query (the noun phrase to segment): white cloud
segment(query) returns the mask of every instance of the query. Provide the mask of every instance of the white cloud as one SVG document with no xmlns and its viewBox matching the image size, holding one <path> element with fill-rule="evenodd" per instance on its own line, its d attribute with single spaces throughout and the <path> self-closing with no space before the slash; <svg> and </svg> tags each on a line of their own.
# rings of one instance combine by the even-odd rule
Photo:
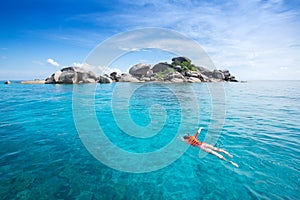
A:
<svg viewBox="0 0 300 200">
<path fill-rule="evenodd" d="M 98 66 L 94 66 L 90 64 L 86 63 L 83 63 L 75 62 L 74 61 L 73 66 L 78 67 L 80 67 L 86 70 L 91 71 L 97 74 L 98 75 L 109 74 L 113 72 L 118 72 L 116 73 L 121 74 L 124 72 L 122 71 L 118 68 L 113 68 Z"/>
<path fill-rule="evenodd" d="M 54 60 L 50 58 L 48 60 L 47 58 L 47 63 L 48 63 L 54 66 L 58 67 L 61 65 Z"/>
<path fill-rule="evenodd" d="M 280 70 L 288 70 L 288 67 L 280 67 Z"/>
<path fill-rule="evenodd" d="M 174 4 L 167 1 L 162 1 L 162 4 L 153 4 L 153 6 L 160 7 L 164 7 L 164 9 L 159 9 L 154 20 L 152 16 L 153 12 L 142 10 L 143 14 L 135 13 L 136 15 L 145 17 L 138 18 L 127 15 L 127 22 L 130 24 L 142 24 L 146 26 L 159 26 L 171 28 L 183 33 L 199 42 L 208 53 L 217 67 L 224 66 L 232 68 L 244 66 L 242 71 L 249 72 L 244 74 L 248 74 L 242 79 L 252 79 L 251 71 L 255 70 L 258 74 L 262 74 L 261 78 L 266 79 L 274 77 L 264 72 L 275 70 L 283 65 L 296 72 L 300 63 L 294 60 L 300 53 L 299 48 L 290 48 L 290 45 L 296 45 L 300 38 L 300 29 L 294 28 L 300 26 L 298 18 L 298 12 L 292 9 L 285 9 L 283 1 L 279 0 L 261 1 L 240 1 L 236 0 L 221 4 L 217 4 L 205 2 L 185 1 L 185 3 Z M 283 79 L 289 77 L 282 77 Z"/>
<path fill-rule="evenodd" d="M 235 70 L 237 78 L 246 79 L 270 79 L 275 77 L 269 72 L 278 70 L 283 66 L 287 66 L 289 71 L 294 71 L 294 77 L 300 77 L 299 69 L 300 62 L 298 58 L 300 54 L 299 42 L 300 40 L 300 28 L 299 9 L 287 1 L 279 0 L 257 0 L 253 1 L 235 0 L 222 2 L 218 1 L 205 1 L 181 0 L 175 1 L 161 0 L 149 1 L 151 0 L 133 1 L 120 0 L 125 4 L 130 4 L 133 6 L 122 6 L 124 9 L 110 15 L 104 15 L 101 13 L 93 13 L 77 16 L 76 20 L 91 22 L 94 24 L 107 24 L 119 31 L 121 30 L 125 31 L 137 28 L 152 27 L 161 27 L 176 30 L 195 40 L 203 47 L 217 67 L 224 67 Z M 282 79 L 288 79 L 290 75 L 283 73 L 277 73 L 277 78 Z M 123 45 L 120 50 L 134 49 L 134 47 Z"/>
<path fill-rule="evenodd" d="M 75 62 L 74 61 L 73 66 L 78 67 L 83 67 L 84 65 L 84 63 L 81 63 Z"/>
<path fill-rule="evenodd" d="M 120 50 L 129 52 L 132 51 L 132 52 L 141 51 L 140 49 L 134 48 L 123 47 L 119 47 Z"/>
</svg>

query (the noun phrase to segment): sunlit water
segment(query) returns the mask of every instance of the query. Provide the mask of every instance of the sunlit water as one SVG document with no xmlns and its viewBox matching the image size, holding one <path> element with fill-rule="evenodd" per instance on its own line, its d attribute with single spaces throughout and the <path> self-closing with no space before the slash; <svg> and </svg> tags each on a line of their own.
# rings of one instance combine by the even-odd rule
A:
<svg viewBox="0 0 300 200">
<path fill-rule="evenodd" d="M 225 119 L 220 136 L 217 141 L 216 146 L 226 149 L 234 155 L 233 161 L 239 164 L 237 168 L 211 155 L 199 159 L 199 149 L 191 147 L 175 162 L 159 170 L 146 173 L 127 173 L 110 168 L 100 162 L 89 153 L 81 141 L 74 124 L 72 108 L 73 85 L 30 85 L 14 84 L 8 85 L 0 84 L 0 188 L 0 199 L 299 199 L 300 191 L 300 89 L 300 81 L 260 81 L 244 83 L 224 83 L 226 112 L 224 112 Z M 163 128 L 155 136 L 147 138 L 135 138 L 120 130 L 114 119 L 111 106 L 112 92 L 116 85 L 111 85 L 98 85 L 95 97 L 95 110 L 101 127 L 109 139 L 117 146 L 129 152 L 141 153 L 154 151 L 162 148 L 174 138 L 181 123 L 182 105 L 168 88 L 168 83 L 164 86 L 146 85 L 135 92 L 129 100 L 129 112 L 133 121 L 140 126 L 147 126 L 151 121 L 151 114 L 155 115 L 155 110 L 151 113 L 148 108 L 158 103 L 164 108 L 165 122 Z M 190 133 L 194 133 L 199 125 L 205 128 L 200 136 L 202 140 L 206 137 L 208 127 L 213 120 L 211 100 L 206 84 L 177 84 L 176 88 L 184 92 L 186 87 L 192 87 L 197 97 L 198 106 L 200 123 L 184 123 L 183 128 Z M 125 108 L 115 106 L 115 112 L 123 112 Z M 131 83 L 123 85 L 130 87 Z M 78 87 L 88 87 L 86 84 Z M 189 93 L 183 95 L 189 98 Z"/>
</svg>

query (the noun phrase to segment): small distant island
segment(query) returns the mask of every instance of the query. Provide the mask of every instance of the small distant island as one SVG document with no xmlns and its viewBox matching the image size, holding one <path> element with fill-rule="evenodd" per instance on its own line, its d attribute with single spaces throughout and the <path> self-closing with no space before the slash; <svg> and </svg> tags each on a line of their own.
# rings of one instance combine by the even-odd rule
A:
<svg viewBox="0 0 300 200">
<path fill-rule="evenodd" d="M 156 64 L 153 66 L 146 64 L 140 63 L 133 66 L 129 69 L 129 73 L 125 73 L 119 74 L 116 72 L 112 72 L 110 75 L 106 74 L 98 76 L 92 71 L 88 71 L 82 68 L 78 67 L 67 67 L 55 72 L 49 77 L 45 80 L 29 81 L 22 82 L 29 84 L 34 84 L 35 82 L 39 84 L 43 83 L 48 84 L 72 84 L 95 83 L 100 83 L 107 84 L 115 82 L 160 82 L 181 83 L 186 82 L 190 83 L 209 82 L 238 82 L 234 76 L 230 74 L 229 70 L 218 70 L 216 69 L 212 71 L 204 67 L 194 65 L 189 58 L 183 57 L 176 57 L 172 59 L 172 63 L 163 62 Z"/>
</svg>

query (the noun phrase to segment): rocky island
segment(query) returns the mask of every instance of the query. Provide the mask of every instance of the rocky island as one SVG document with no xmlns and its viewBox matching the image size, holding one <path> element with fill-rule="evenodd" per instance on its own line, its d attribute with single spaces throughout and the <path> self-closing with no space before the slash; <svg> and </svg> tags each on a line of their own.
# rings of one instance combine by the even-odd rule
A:
<svg viewBox="0 0 300 200">
<path fill-rule="evenodd" d="M 45 81 L 46 84 L 70 84 L 93 83 L 133 82 L 171 82 L 178 83 L 187 82 L 191 83 L 204 82 L 220 82 L 224 81 L 233 82 L 237 82 L 234 76 L 230 74 L 229 70 L 218 70 L 216 69 L 212 71 L 204 67 L 194 65 L 189 58 L 183 57 L 177 57 L 172 59 L 172 63 L 170 64 L 166 62 L 156 64 L 153 66 L 146 64 L 140 63 L 133 66 L 129 69 L 129 73 L 125 73 L 119 74 L 116 71 L 108 75 L 108 74 L 97 76 L 94 72 L 85 70 L 85 69 L 78 67 L 70 67 L 64 68 L 54 73 L 49 77 Z"/>
</svg>

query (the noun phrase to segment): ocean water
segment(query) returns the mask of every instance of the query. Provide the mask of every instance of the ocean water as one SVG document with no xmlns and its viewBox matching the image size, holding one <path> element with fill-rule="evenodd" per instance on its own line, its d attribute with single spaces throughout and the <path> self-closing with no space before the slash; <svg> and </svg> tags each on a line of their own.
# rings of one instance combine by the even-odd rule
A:
<svg viewBox="0 0 300 200">
<path fill-rule="evenodd" d="M 153 84 L 124 83 L 107 85 L 25 85 L 16 83 L 9 85 L 0 84 L 0 199 L 216 199 L 300 199 L 300 81 L 252 81 L 245 83 Z M 215 146 L 225 149 L 234 155 L 233 161 L 239 164 L 239 169 L 211 155 L 199 154 L 199 149 L 191 147 L 177 139 L 178 135 L 195 132 L 199 126 L 205 127 L 199 138 L 203 141 L 210 137 Z M 115 154 L 109 151 L 117 148 L 126 152 L 127 158 L 120 154 Z M 216 102 L 211 89 L 221 89 Z M 96 158 L 92 155 L 95 148 L 99 148 L 100 156 Z M 109 142 L 96 139 L 101 132 Z M 92 123 L 96 115 L 99 129 Z M 131 158 L 138 154 L 143 156 L 137 160 Z M 150 152 L 156 152 L 157 156 L 149 157 Z M 176 148 L 166 148 L 174 143 Z M 91 144 L 92 150 L 85 146 Z M 217 128 L 211 125 L 216 122 Z"/>
</svg>

